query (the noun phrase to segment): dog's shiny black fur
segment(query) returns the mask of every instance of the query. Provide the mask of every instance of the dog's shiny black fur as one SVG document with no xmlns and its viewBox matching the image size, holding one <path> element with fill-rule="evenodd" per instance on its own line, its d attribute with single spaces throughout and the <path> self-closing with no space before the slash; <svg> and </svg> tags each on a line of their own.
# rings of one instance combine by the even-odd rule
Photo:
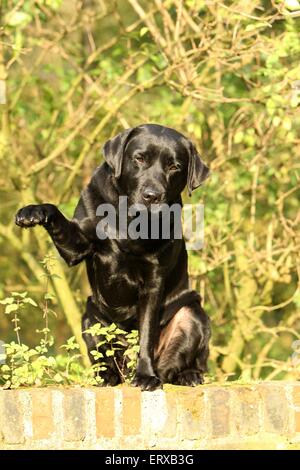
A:
<svg viewBox="0 0 300 470">
<path fill-rule="evenodd" d="M 50 235 L 60 254 L 70 267 L 85 260 L 92 294 L 88 299 L 83 321 L 83 332 L 93 324 L 99 322 L 105 325 L 114 322 L 127 331 L 133 328 L 139 328 L 140 350 L 136 373 L 133 384 L 145 390 L 152 390 L 166 382 L 185 385 L 201 384 L 207 361 L 210 332 L 209 321 L 201 306 L 199 294 L 189 289 L 185 243 L 183 239 L 134 240 L 126 239 L 112 239 L 100 240 L 95 233 L 99 219 L 96 215 L 96 208 L 103 203 L 110 203 L 118 207 L 119 196 L 128 196 L 128 205 L 142 203 L 148 206 L 152 203 L 181 204 L 181 193 L 186 185 L 190 193 L 204 181 L 208 174 L 208 169 L 200 158 L 191 142 L 175 130 L 160 125 L 148 124 L 127 130 L 107 142 L 104 146 L 105 161 L 94 173 L 89 184 L 83 191 L 72 220 L 67 220 L 61 212 L 52 204 L 31 205 L 19 210 L 16 216 L 16 224 L 22 227 L 32 227 L 38 224 L 43 225 Z M 115 385 L 122 379 L 115 363 L 112 359 L 104 376 L 105 384 Z M 83 333 L 89 351 L 95 349 L 95 339 L 87 333 Z"/>
</svg>

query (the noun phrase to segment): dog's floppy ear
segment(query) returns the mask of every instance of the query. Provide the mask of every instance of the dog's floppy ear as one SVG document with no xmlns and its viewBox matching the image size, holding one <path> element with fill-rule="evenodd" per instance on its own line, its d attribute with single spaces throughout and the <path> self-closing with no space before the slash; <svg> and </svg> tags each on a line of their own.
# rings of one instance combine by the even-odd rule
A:
<svg viewBox="0 0 300 470">
<path fill-rule="evenodd" d="M 196 149 L 192 143 L 190 143 L 189 148 L 189 159 L 188 168 L 187 185 L 190 196 L 192 191 L 201 185 L 206 179 L 209 175 L 210 171 L 206 164 L 202 161 Z"/>
<path fill-rule="evenodd" d="M 129 128 L 115 136 L 115 137 L 109 140 L 104 144 L 103 149 L 104 158 L 108 164 L 112 169 L 114 173 L 115 178 L 118 179 L 121 175 L 123 158 L 124 150 L 133 129 Z"/>
</svg>

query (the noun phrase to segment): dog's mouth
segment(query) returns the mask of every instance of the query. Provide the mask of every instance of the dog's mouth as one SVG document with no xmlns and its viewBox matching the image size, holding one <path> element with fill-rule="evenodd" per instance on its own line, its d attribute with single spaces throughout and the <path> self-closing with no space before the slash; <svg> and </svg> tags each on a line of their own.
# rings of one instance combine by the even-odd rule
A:
<svg viewBox="0 0 300 470">
<path fill-rule="evenodd" d="M 140 207 L 142 211 L 143 210 L 144 210 L 148 212 L 158 212 L 162 210 L 164 206 L 165 207 L 170 204 L 170 203 L 166 197 L 160 197 L 158 201 L 148 201 L 146 200 L 142 197 L 128 198 L 128 206 L 136 207 Z"/>
<path fill-rule="evenodd" d="M 155 204 L 146 204 L 143 202 L 137 202 L 139 203 L 134 203 L 128 207 L 129 211 L 128 212 L 129 216 L 132 216 L 139 215 L 142 213 L 149 215 L 154 214 L 152 215 L 156 215 L 159 214 L 168 209 L 169 205 L 167 202 L 163 202 Z"/>
<path fill-rule="evenodd" d="M 168 205 L 166 201 L 163 201 L 163 202 L 152 204 L 150 204 L 147 208 L 148 212 L 155 214 L 161 213 L 163 209 Z"/>
</svg>

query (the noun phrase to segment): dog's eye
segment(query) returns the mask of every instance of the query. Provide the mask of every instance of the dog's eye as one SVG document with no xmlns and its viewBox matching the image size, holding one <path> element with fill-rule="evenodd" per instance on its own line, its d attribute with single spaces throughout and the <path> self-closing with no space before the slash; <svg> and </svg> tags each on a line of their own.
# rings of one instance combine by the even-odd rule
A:
<svg viewBox="0 0 300 470">
<path fill-rule="evenodd" d="M 142 155 L 138 155 L 135 157 L 135 161 L 139 164 L 143 164 L 145 161 L 144 157 Z"/>
</svg>

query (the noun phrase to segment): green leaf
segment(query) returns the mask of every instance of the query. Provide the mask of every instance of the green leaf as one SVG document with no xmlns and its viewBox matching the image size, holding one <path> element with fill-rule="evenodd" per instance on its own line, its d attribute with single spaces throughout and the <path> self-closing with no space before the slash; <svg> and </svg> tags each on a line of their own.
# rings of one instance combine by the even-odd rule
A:
<svg viewBox="0 0 300 470">
<path fill-rule="evenodd" d="M 109 342 L 113 340 L 116 336 L 113 334 L 107 334 L 106 337 L 107 342 Z"/>
<path fill-rule="evenodd" d="M 50 293 L 46 293 L 44 296 L 44 299 L 47 300 L 52 300 L 56 298 L 55 295 L 54 295 Z"/>
<path fill-rule="evenodd" d="M 37 307 L 38 306 L 36 302 L 32 299 L 28 297 L 29 298 L 24 299 L 23 301 L 24 303 L 28 303 L 32 305 L 33 306 Z"/>
<path fill-rule="evenodd" d="M 7 298 L 3 299 L 5 300 L 0 300 L 0 304 L 6 305 L 9 304 L 11 304 L 16 301 L 15 300 L 13 297 L 9 297 Z"/>
<path fill-rule="evenodd" d="M 117 326 L 115 323 L 113 323 L 108 327 L 107 331 L 110 332 L 112 332 L 116 330 Z"/>
<path fill-rule="evenodd" d="M 237 144 L 241 143 L 243 140 L 244 135 L 244 131 L 239 131 L 235 133 L 234 138 L 234 143 Z"/>
<path fill-rule="evenodd" d="M 110 357 L 114 356 L 115 352 L 114 354 L 114 350 L 107 350 L 106 353 L 106 357 Z"/>
<path fill-rule="evenodd" d="M 53 9 L 54 10 L 58 10 L 60 7 L 62 3 L 62 0 L 45 0 L 46 5 Z"/>
<path fill-rule="evenodd" d="M 19 297 L 24 299 L 27 295 L 28 293 L 27 291 L 22 293 L 20 293 L 15 291 L 11 293 L 13 294 L 12 295 L 16 297 Z"/>
<path fill-rule="evenodd" d="M 284 4 L 285 8 L 286 8 L 291 11 L 295 11 L 300 10 L 300 4 L 298 0 L 284 0 Z"/>
<path fill-rule="evenodd" d="M 27 25 L 31 20 L 31 16 L 29 14 L 22 11 L 13 11 L 11 12 L 10 12 L 6 15 L 5 20 L 7 24 L 8 25 L 12 27 L 23 27 Z"/>
<path fill-rule="evenodd" d="M 58 383 L 63 381 L 63 377 L 58 373 L 56 373 L 53 378 L 55 381 L 56 382 Z"/>
<path fill-rule="evenodd" d="M 256 22 L 258 23 L 252 23 L 246 26 L 245 31 L 250 32 L 257 29 L 262 28 L 264 28 L 268 26 L 268 23 L 262 23 Z"/>
<path fill-rule="evenodd" d="M 13 304 L 9 304 L 11 305 L 7 305 L 5 309 L 5 314 L 10 314 L 12 312 L 17 311 L 19 307 L 17 306 L 19 305 Z"/>
<path fill-rule="evenodd" d="M 96 359 L 103 358 L 103 354 L 102 353 L 95 350 L 93 350 L 92 352 L 91 350 L 91 355 L 95 357 Z"/>
<path fill-rule="evenodd" d="M 140 37 L 142 37 L 149 31 L 148 27 L 142 27 L 140 30 Z"/>
<path fill-rule="evenodd" d="M 121 334 L 125 335 L 126 333 L 127 332 L 121 329 L 117 328 L 114 332 L 116 334 L 120 334 L 121 336 Z"/>
</svg>

